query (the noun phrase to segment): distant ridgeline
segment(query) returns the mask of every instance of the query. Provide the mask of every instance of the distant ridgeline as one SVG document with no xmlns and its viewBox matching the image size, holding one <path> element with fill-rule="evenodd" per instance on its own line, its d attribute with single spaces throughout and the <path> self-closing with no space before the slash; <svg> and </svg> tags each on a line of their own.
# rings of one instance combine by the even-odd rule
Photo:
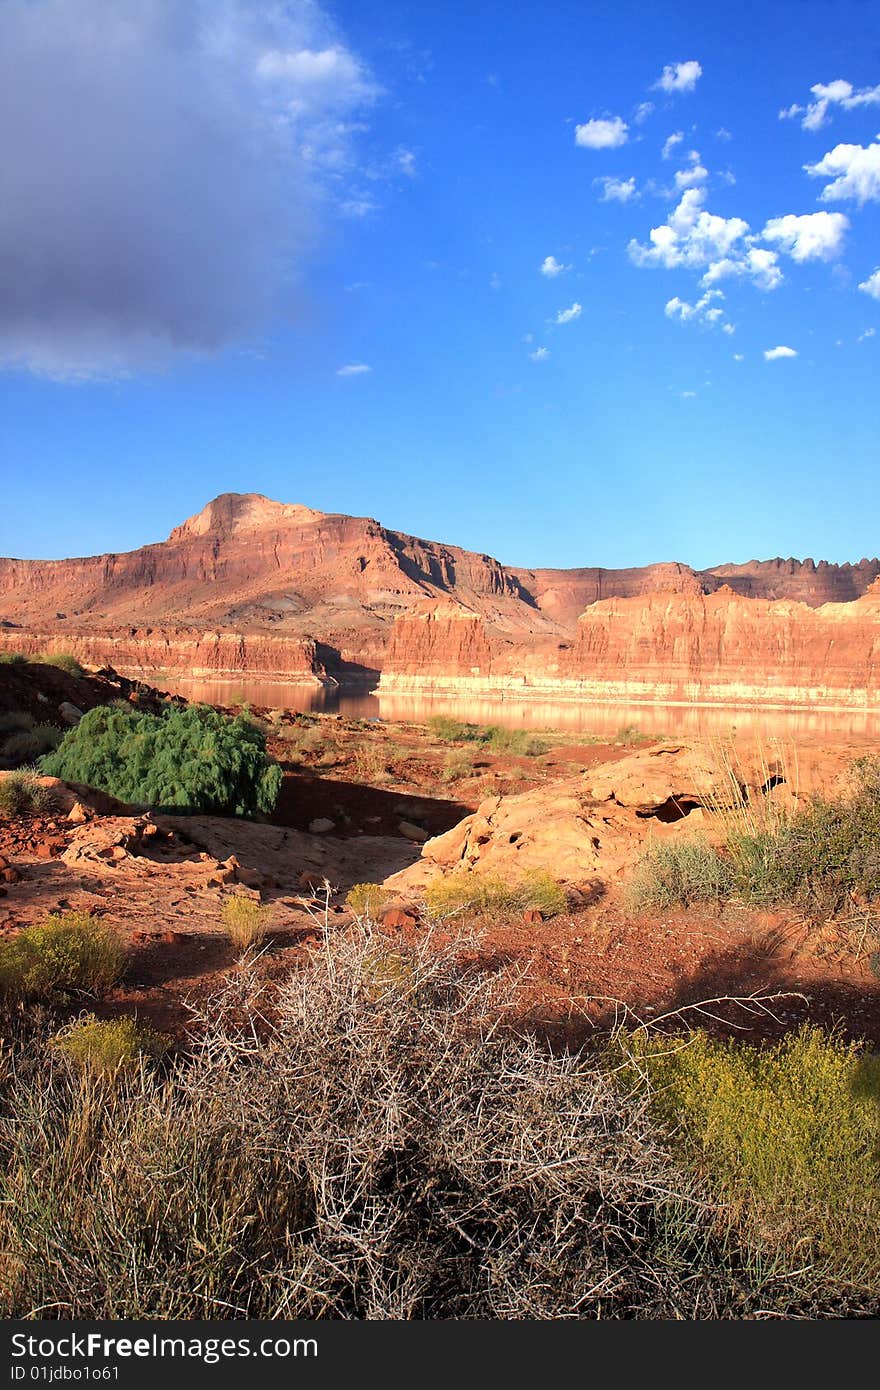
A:
<svg viewBox="0 0 880 1390">
<path fill-rule="evenodd" d="M 324 513 L 251 494 L 225 494 L 173 531 L 167 541 L 126 553 L 57 561 L 0 559 L 0 651 L 70 651 L 87 665 L 111 664 L 130 675 L 249 676 L 307 684 L 381 684 L 382 689 L 557 693 L 579 699 L 671 700 L 874 707 L 880 700 L 877 675 L 880 559 L 847 564 L 775 559 L 696 570 L 675 562 L 625 569 L 528 569 L 502 565 L 491 557 L 388 530 L 372 519 Z"/>
</svg>

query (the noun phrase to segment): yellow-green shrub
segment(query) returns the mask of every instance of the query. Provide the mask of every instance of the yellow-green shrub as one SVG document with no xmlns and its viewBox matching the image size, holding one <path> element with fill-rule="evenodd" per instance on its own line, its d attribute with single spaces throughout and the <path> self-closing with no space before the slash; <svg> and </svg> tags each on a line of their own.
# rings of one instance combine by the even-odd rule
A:
<svg viewBox="0 0 880 1390">
<path fill-rule="evenodd" d="M 451 874 L 436 879 L 425 889 L 425 904 L 431 916 L 445 918 L 466 914 L 479 915 L 536 909 L 549 918 L 566 910 L 567 902 L 564 890 L 549 873 L 537 870 L 527 871 L 509 880 L 498 874 L 476 871 L 457 870 Z"/>
<path fill-rule="evenodd" d="M 353 885 L 346 897 L 347 906 L 359 917 L 375 919 L 387 903 L 389 895 L 387 890 L 379 884 L 366 882 Z"/>
<path fill-rule="evenodd" d="M 51 790 L 43 785 L 37 774 L 30 769 L 19 769 L 0 778 L 0 817 L 12 818 L 25 813 L 45 810 L 51 803 L 52 797 Z"/>
<path fill-rule="evenodd" d="M 134 1019 L 126 1016 L 110 1020 L 99 1020 L 93 1015 L 87 1015 L 67 1027 L 52 1040 L 52 1045 L 82 1069 L 102 1074 L 113 1074 L 132 1068 L 143 1058 L 157 1059 L 167 1051 L 170 1045 L 168 1038 L 136 1023 Z"/>
<path fill-rule="evenodd" d="M 688 1045 L 651 1038 L 643 1044 L 656 1097 L 655 1103 L 693 1163 L 728 1202 L 735 1218 L 759 1245 L 783 1250 L 863 1283 L 870 1280 L 880 1293 L 880 1058 L 807 1026 L 772 1047 L 757 1048 L 740 1042 L 718 1042 L 698 1033 Z"/>
<path fill-rule="evenodd" d="M 238 950 L 243 952 L 258 943 L 264 936 L 268 927 L 269 912 L 260 903 L 241 894 L 237 894 L 226 899 L 222 908 L 222 919 L 231 942 Z"/>
<path fill-rule="evenodd" d="M 25 928 L 14 937 L 0 943 L 0 996 L 9 1000 L 51 997 L 62 991 L 80 991 L 98 996 L 108 991 L 122 976 L 126 955 L 120 935 L 115 928 L 86 913 L 70 911 L 49 916 L 44 923 Z"/>
</svg>

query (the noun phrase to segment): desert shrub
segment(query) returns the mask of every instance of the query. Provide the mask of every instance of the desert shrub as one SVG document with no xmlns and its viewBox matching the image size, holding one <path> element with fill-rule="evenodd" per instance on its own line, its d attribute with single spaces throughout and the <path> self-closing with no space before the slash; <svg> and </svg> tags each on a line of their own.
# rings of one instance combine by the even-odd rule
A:
<svg viewBox="0 0 880 1390">
<path fill-rule="evenodd" d="M 665 909 L 678 905 L 688 906 L 698 902 L 717 902 L 730 896 L 734 888 L 735 878 L 733 866 L 715 847 L 700 839 L 677 839 L 658 843 L 652 846 L 642 858 L 628 886 L 628 898 L 633 909 L 654 908 Z"/>
<path fill-rule="evenodd" d="M 51 724 L 39 724 L 27 729 L 22 729 L 8 736 L 3 742 L 3 756 L 11 762 L 22 763 L 31 763 L 47 752 L 56 749 L 59 745 L 64 735 L 62 730 Z"/>
<path fill-rule="evenodd" d="M 641 731 L 638 725 L 634 724 L 627 724 L 619 727 L 615 735 L 615 742 L 626 745 L 632 745 L 646 740 L 649 737 Z"/>
<path fill-rule="evenodd" d="M 142 1059 L 157 1059 L 169 1050 L 170 1039 L 138 1024 L 133 1018 L 127 1016 L 109 1020 L 99 1020 L 93 1015 L 86 1015 L 62 1030 L 52 1041 L 53 1046 L 82 1070 L 104 1075 L 114 1075 L 137 1066 Z"/>
<path fill-rule="evenodd" d="M 791 1259 L 846 1279 L 880 1297 L 880 1058 L 807 1027 L 770 1047 L 758 1048 L 696 1035 L 687 1045 L 651 1038 L 643 1047 L 652 1081 L 655 1108 L 676 1131 L 684 1153 L 729 1205 L 730 1216 L 755 1247 L 786 1252 Z"/>
<path fill-rule="evenodd" d="M 24 654 L 17 652 L 5 650 L 7 651 L 0 651 L 0 664 L 19 665 L 27 663 L 28 657 Z"/>
<path fill-rule="evenodd" d="M 8 1002 L 24 999 L 50 999 L 59 992 L 80 991 L 97 996 L 107 992 L 120 978 L 125 964 L 125 951 L 118 931 L 86 913 L 70 911 L 50 915 L 44 923 L 23 929 L 15 936 L 0 943 L 0 996 Z"/>
<path fill-rule="evenodd" d="M 389 892 L 382 885 L 374 883 L 357 883 L 348 891 L 346 898 L 346 904 L 357 917 L 369 919 L 375 921 L 388 902 Z"/>
<path fill-rule="evenodd" d="M 547 739 L 525 730 L 513 730 L 497 726 L 491 726 L 485 731 L 484 739 L 489 748 L 496 753 L 505 753 L 516 756 L 538 756 L 547 752 L 550 745 Z"/>
<path fill-rule="evenodd" d="M 269 910 L 256 901 L 241 894 L 235 894 L 225 899 L 221 913 L 223 923 L 231 942 L 238 951 L 243 952 L 260 942 L 268 928 Z"/>
<path fill-rule="evenodd" d="M 509 729 L 495 725 L 482 728 L 477 725 L 456 720 L 444 715 L 435 715 L 428 720 L 428 729 L 438 738 L 447 742 L 472 742 L 488 747 L 494 752 L 516 755 L 536 756 L 546 752 L 550 745 L 548 740 L 528 731 Z"/>
<path fill-rule="evenodd" d="M 809 911 L 833 912 L 847 905 L 855 897 L 870 899 L 880 897 L 880 759 L 872 757 L 858 760 L 853 766 L 854 780 L 852 790 L 835 801 L 818 796 L 790 817 L 779 819 L 773 826 L 750 833 L 733 831 L 728 838 L 728 846 L 736 868 L 739 891 L 746 900 L 757 903 L 792 902 Z"/>
<path fill-rule="evenodd" d="M 384 779 L 387 775 L 390 758 L 389 751 L 374 744 L 358 745 L 353 752 L 353 764 L 355 773 L 359 780 L 367 782 Z"/>
<path fill-rule="evenodd" d="M 451 751 L 446 755 L 441 772 L 441 779 L 445 782 L 453 782 L 473 775 L 473 755 L 468 749 L 457 749 Z"/>
<path fill-rule="evenodd" d="M 711 1316 L 729 1305 L 731 1280 L 719 1260 L 709 1210 L 693 1180 L 670 1157 L 640 1095 L 618 1087 L 594 1055 L 550 1055 L 533 1040 L 497 1026 L 498 1010 L 508 1006 L 495 975 L 464 968 L 473 944 L 415 942 L 382 960 L 373 937 L 335 935 L 266 999 L 254 969 L 241 969 L 197 1017 L 197 1034 L 163 1078 L 144 1067 L 122 1072 L 112 1090 L 62 1064 L 49 1048 L 6 1070 L 0 1125 L 0 1313 L 23 1318 L 48 1305 L 65 1318 L 219 1318 L 494 1319 Z"/>
<path fill-rule="evenodd" d="M 0 817 L 12 818 L 25 813 L 39 812 L 48 808 L 52 803 L 51 789 L 44 786 L 35 772 L 31 769 L 20 769 L 8 773 L 0 778 Z"/>
<path fill-rule="evenodd" d="M 35 721 L 29 713 L 20 711 L 10 712 L 0 713 L 0 735 L 34 729 Z"/>
<path fill-rule="evenodd" d="M 425 888 L 425 904 L 430 915 L 437 919 L 453 918 L 465 915 L 479 916 L 536 909 L 548 918 L 566 910 L 567 902 L 564 890 L 550 874 L 540 871 L 529 871 L 508 879 L 488 872 L 457 870 L 450 874 L 436 878 Z"/>
<path fill-rule="evenodd" d="M 427 728 L 437 738 L 445 742 L 466 741 L 478 741 L 480 736 L 478 726 L 457 720 L 445 715 L 434 715 L 429 718 Z"/>
<path fill-rule="evenodd" d="M 318 757 L 324 752 L 324 739 L 319 723 L 303 723 L 299 717 L 293 724 L 281 726 L 276 735 L 285 744 L 285 751 L 292 760 L 301 761 L 308 757 Z"/>
<path fill-rule="evenodd" d="M 58 750 L 42 759 L 43 770 L 64 779 L 102 789 L 124 801 L 168 808 L 184 808 L 202 813 L 250 816 L 273 810 L 283 778 L 280 767 L 266 755 L 264 734 L 244 718 L 229 719 L 207 706 L 192 705 L 184 708 L 171 707 L 157 715 L 102 706 L 87 713 L 65 736 Z"/>
<path fill-rule="evenodd" d="M 85 669 L 71 653 L 63 652 L 50 652 L 40 654 L 30 658 L 34 663 L 56 667 L 72 677 L 82 677 Z"/>
</svg>

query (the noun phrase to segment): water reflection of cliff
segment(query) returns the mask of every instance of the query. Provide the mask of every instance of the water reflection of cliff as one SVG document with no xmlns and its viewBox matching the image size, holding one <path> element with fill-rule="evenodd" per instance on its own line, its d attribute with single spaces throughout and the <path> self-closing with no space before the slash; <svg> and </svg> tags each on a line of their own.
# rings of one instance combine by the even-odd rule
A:
<svg viewBox="0 0 880 1390">
<path fill-rule="evenodd" d="M 553 730 L 611 736 L 630 726 L 643 733 L 676 737 L 691 734 L 725 735 L 733 731 L 759 733 L 768 737 L 880 737 L 880 714 L 861 711 L 791 710 L 685 705 L 563 702 L 386 694 L 356 694 L 299 687 L 276 682 L 174 680 L 157 675 L 156 683 L 192 699 L 227 705 L 247 702 L 254 706 L 310 712 L 337 713 L 350 718 L 379 718 L 392 721 L 424 723 L 436 713 L 479 724 L 497 724 L 512 728 Z"/>
</svg>

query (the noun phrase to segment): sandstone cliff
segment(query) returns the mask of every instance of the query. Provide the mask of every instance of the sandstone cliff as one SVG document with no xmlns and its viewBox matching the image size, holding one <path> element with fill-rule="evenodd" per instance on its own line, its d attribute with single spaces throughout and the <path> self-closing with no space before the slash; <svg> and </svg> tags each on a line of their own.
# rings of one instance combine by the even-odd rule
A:
<svg viewBox="0 0 880 1390">
<path fill-rule="evenodd" d="M 548 695 L 600 701 L 725 704 L 880 708 L 880 584 L 879 580 L 860 600 L 812 608 L 801 602 L 745 599 L 726 586 L 712 593 L 688 592 L 599 601 L 583 611 L 574 642 L 523 648 L 490 641 L 486 626 L 476 616 L 450 621 L 443 612 L 432 618 L 424 609 L 398 618 L 380 683 L 380 691 L 463 694 L 491 690 L 516 695 Z M 445 658 L 438 641 L 441 635 L 446 643 Z"/>
<path fill-rule="evenodd" d="M 697 571 L 675 562 L 622 570 L 513 568 L 481 554 L 388 530 L 373 519 L 329 514 L 251 494 L 224 494 L 172 531 L 169 540 L 128 553 L 58 561 L 0 559 L 0 646 L 25 651 L 70 649 L 91 665 L 108 662 L 135 675 L 158 670 L 197 675 L 253 675 L 292 680 L 372 680 L 383 670 L 383 685 L 404 690 L 407 682 L 455 680 L 486 688 L 574 683 L 582 688 L 704 690 L 728 682 L 737 661 L 781 640 L 762 636 L 767 607 L 721 621 L 731 601 L 793 601 L 806 610 L 802 656 L 812 663 L 810 679 L 774 682 L 801 691 L 823 688 L 809 612 L 836 603 L 853 608 L 880 573 L 880 560 L 864 560 L 853 566 L 778 560 Z M 845 661 L 842 657 L 831 687 L 843 688 Z M 772 632 L 789 620 L 772 613 Z M 765 681 L 759 661 L 752 686 Z M 858 690 L 868 678 L 856 672 Z M 780 670 L 795 669 L 786 657 Z"/>
</svg>

